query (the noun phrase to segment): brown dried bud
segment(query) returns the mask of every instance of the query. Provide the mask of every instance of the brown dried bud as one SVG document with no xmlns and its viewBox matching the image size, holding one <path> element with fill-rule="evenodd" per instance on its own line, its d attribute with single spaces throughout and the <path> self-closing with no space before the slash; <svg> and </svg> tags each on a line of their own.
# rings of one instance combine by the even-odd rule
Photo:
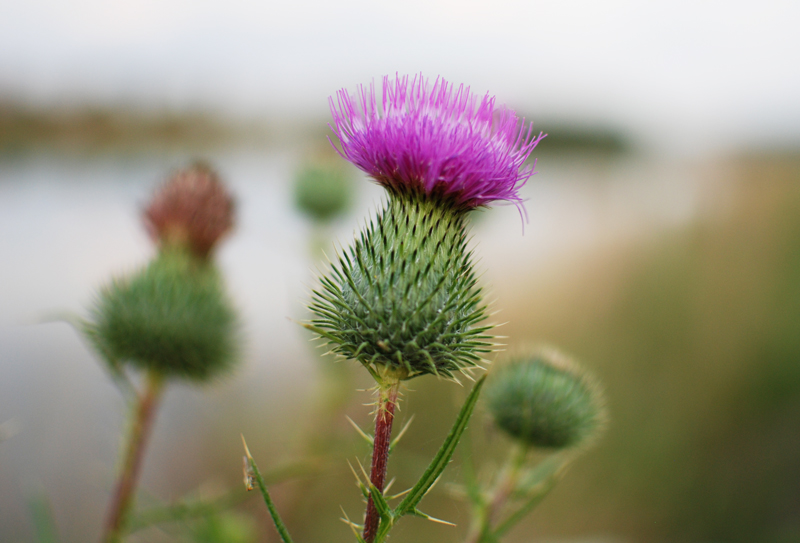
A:
<svg viewBox="0 0 800 543">
<path fill-rule="evenodd" d="M 229 232 L 233 226 L 234 202 L 216 173 L 206 163 L 198 162 L 187 168 L 175 172 L 156 193 L 144 212 L 144 221 L 149 234 L 162 248 L 178 246 L 187 248 L 200 258 L 207 258 L 210 252 L 219 239 Z"/>
</svg>

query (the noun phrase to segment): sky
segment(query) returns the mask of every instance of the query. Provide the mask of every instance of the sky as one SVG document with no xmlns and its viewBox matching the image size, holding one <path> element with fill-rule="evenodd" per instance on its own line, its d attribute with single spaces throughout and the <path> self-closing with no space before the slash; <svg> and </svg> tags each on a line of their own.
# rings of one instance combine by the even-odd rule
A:
<svg viewBox="0 0 800 543">
<path fill-rule="evenodd" d="M 478 94 L 488 92 L 528 117 L 619 128 L 656 147 L 691 154 L 733 147 L 764 146 L 797 147 L 800 135 L 800 2 L 640 1 L 407 0 L 403 2 L 351 0 L 262 1 L 154 0 L 27 0 L 23 2 L 0 0 L 0 94 L 39 104 L 129 104 L 163 108 L 209 108 L 237 116 L 280 117 L 326 115 L 328 97 L 341 87 L 352 89 L 387 74 L 424 74 L 470 85 Z"/>
</svg>

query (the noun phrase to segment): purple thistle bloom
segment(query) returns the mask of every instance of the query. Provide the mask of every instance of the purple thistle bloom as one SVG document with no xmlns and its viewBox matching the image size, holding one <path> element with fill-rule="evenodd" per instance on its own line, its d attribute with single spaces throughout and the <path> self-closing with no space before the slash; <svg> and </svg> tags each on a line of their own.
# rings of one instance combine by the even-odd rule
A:
<svg viewBox="0 0 800 543">
<path fill-rule="evenodd" d="M 518 191 L 534 172 L 535 164 L 522 166 L 544 135 L 534 136 L 531 123 L 528 127 L 509 108 L 495 108 L 495 98 L 487 95 L 480 99 L 462 84 L 457 88 L 438 76 L 432 87 L 424 77 L 418 75 L 410 80 L 408 76 L 383 79 L 382 104 L 379 108 L 374 82 L 367 88 L 359 85 L 357 97 L 342 89 L 329 99 L 334 124 L 331 128 L 341 141 L 341 155 L 391 191 L 405 192 L 410 189 L 445 198 L 467 209 L 484 206 L 495 200 L 510 201 L 521 207 L 522 201 Z"/>
</svg>

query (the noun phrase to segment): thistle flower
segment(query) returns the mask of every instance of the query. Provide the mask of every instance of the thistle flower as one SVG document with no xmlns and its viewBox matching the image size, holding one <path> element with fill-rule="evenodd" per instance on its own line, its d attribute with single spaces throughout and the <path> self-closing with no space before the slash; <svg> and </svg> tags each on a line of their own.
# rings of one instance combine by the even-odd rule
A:
<svg viewBox="0 0 800 543">
<path fill-rule="evenodd" d="M 91 318 L 83 324 L 83 332 L 108 365 L 114 378 L 126 383 L 126 392 L 132 392 L 132 416 L 129 434 L 121 451 L 121 468 L 111 499 L 103 537 L 104 543 L 117 543 L 122 541 L 139 476 L 144 450 L 150 434 L 158 405 L 167 381 L 176 378 L 205 383 L 230 367 L 236 359 L 238 339 L 236 314 L 225 295 L 222 281 L 210 257 L 211 249 L 233 225 L 233 201 L 214 172 L 205 164 L 197 163 L 191 167 L 174 174 L 156 194 L 144 213 L 145 225 L 160 248 L 158 255 L 144 268 L 127 277 L 114 279 L 99 292 L 91 312 Z M 126 380 L 124 367 L 132 367 L 142 371 L 144 378 L 141 386 L 135 388 Z"/>
<path fill-rule="evenodd" d="M 340 154 L 373 177 L 389 191 L 386 205 L 333 267 L 329 276 L 322 279 L 322 288 L 315 291 L 310 308 L 316 315 L 308 327 L 327 339 L 336 353 L 366 365 L 380 382 L 388 372 L 392 379 L 405 379 L 426 373 L 452 378 L 457 371 L 467 371 L 480 362 L 482 354 L 491 351 L 490 326 L 480 326 L 487 313 L 467 246 L 466 212 L 496 200 L 506 200 L 522 205 L 518 190 L 533 170 L 522 165 L 543 135 L 533 138 L 530 130 L 508 109 L 496 109 L 494 98 L 487 96 L 480 100 L 462 85 L 457 89 L 440 78 L 431 86 L 422 76 L 413 78 L 384 79 L 382 108 L 378 107 L 374 86 L 360 88 L 358 100 L 342 90 L 331 103 L 335 131 L 342 146 Z"/>
<path fill-rule="evenodd" d="M 587 443 L 598 434 L 604 425 L 606 417 L 602 392 L 598 384 L 567 357 L 554 349 L 539 348 L 528 354 L 516 357 L 506 363 L 496 366 L 485 386 L 484 396 L 497 425 L 512 437 L 528 445 L 549 448 L 565 448 Z"/>
<path fill-rule="evenodd" d="M 201 258 L 207 258 L 211 250 L 220 239 L 233 228 L 234 201 L 221 182 L 218 175 L 206 163 L 198 162 L 189 167 L 175 172 L 155 194 L 144 212 L 144 222 L 152 238 L 163 248 L 178 246 L 187 248 Z"/>
<path fill-rule="evenodd" d="M 342 147 L 340 154 L 392 192 L 414 191 L 450 200 L 456 205 L 469 209 L 486 205 L 499 199 L 522 205 L 519 189 L 534 172 L 534 165 L 522 166 L 544 135 L 533 136 L 532 124 L 527 127 L 509 108 L 495 108 L 495 98 L 487 95 L 480 98 L 462 84 L 458 88 L 438 77 L 433 84 L 420 75 L 409 80 L 408 76 L 398 77 L 393 81 L 384 76 L 380 107 L 374 84 L 359 87 L 358 97 L 351 96 L 347 90 L 340 90 L 330 103 L 334 124 L 333 129 Z"/>
</svg>

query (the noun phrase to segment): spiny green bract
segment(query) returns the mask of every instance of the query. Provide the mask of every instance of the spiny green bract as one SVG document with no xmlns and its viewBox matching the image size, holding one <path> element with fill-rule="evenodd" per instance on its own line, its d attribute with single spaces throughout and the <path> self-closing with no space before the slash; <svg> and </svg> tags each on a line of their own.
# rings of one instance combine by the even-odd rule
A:
<svg viewBox="0 0 800 543">
<path fill-rule="evenodd" d="M 485 387 L 484 395 L 497 425 L 515 438 L 529 445 L 548 448 L 564 448 L 586 443 L 604 425 L 605 417 L 602 395 L 598 385 L 561 354 L 551 349 L 540 349 L 530 355 L 516 358 L 495 367 Z"/>
<path fill-rule="evenodd" d="M 491 336 L 485 334 L 492 326 L 477 326 L 484 319 L 486 311 L 471 262 L 471 253 L 466 248 L 465 213 L 431 196 L 394 193 L 389 196 L 386 206 L 334 265 L 329 275 L 321 279 L 322 288 L 315 290 L 310 308 L 316 315 L 308 327 L 327 339 L 334 352 L 377 369 L 391 369 L 404 378 L 430 373 L 452 378 L 454 373 L 477 365 L 481 354 L 491 351 Z"/>
<path fill-rule="evenodd" d="M 85 331 L 97 349 L 112 363 L 128 363 L 142 369 L 152 370 L 168 377 L 181 377 L 202 382 L 230 367 L 236 357 L 236 316 L 223 292 L 221 279 L 211 264 L 199 260 L 186 252 L 170 251 L 163 253 L 142 270 L 130 277 L 116 280 L 101 290 L 92 313 L 92 322 L 87 324 Z"/>
</svg>

